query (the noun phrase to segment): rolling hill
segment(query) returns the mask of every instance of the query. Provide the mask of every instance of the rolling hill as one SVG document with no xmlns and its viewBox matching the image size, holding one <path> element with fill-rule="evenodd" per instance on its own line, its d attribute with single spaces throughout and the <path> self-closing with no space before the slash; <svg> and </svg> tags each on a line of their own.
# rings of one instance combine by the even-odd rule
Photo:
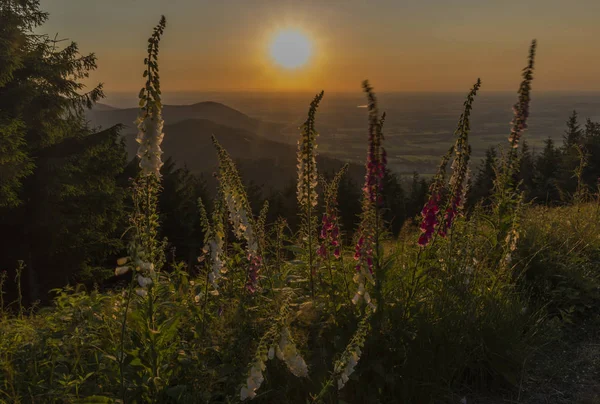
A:
<svg viewBox="0 0 600 404">
<path fill-rule="evenodd" d="M 209 120 L 215 123 L 237 129 L 243 129 L 265 138 L 277 141 L 280 136 L 282 126 L 278 124 L 265 122 L 250 117 L 239 111 L 217 102 L 201 102 L 190 105 L 164 105 L 163 110 L 163 116 L 166 123 L 173 124 L 191 119 L 202 120 Z M 113 109 L 100 103 L 86 114 L 92 126 L 99 126 L 103 128 L 107 128 L 117 124 L 122 124 L 129 130 L 134 129 L 134 124 L 139 112 L 139 108 Z"/>
<path fill-rule="evenodd" d="M 164 129 L 165 136 L 163 142 L 164 158 L 172 157 L 179 166 L 185 166 L 192 172 L 196 174 L 206 174 L 207 180 L 218 166 L 217 155 L 211 140 L 213 134 L 226 149 L 237 164 L 241 174 L 245 181 L 252 181 L 257 184 L 270 188 L 280 189 L 289 184 L 296 177 L 296 147 L 270 140 L 244 129 L 230 127 L 216 123 L 206 119 L 190 119 L 166 125 Z M 344 164 L 339 160 L 325 156 L 319 156 L 317 160 L 319 172 L 324 173 L 330 173 L 339 169 Z M 125 131 L 125 136 L 128 154 L 133 158 L 137 149 L 134 132 L 130 129 Z M 359 183 L 364 175 L 364 167 L 353 163 L 349 168 L 349 175 Z"/>
</svg>

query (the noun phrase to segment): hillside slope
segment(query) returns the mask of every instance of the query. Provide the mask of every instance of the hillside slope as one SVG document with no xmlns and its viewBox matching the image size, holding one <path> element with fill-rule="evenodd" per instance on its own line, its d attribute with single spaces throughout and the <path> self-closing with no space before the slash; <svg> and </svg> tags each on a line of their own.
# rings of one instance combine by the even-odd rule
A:
<svg viewBox="0 0 600 404">
<path fill-rule="evenodd" d="M 228 127 L 205 119 L 190 119 L 164 126 L 165 135 L 163 145 L 165 159 L 169 157 L 173 158 L 179 166 L 185 166 L 195 174 L 210 174 L 216 170 L 218 164 L 216 152 L 211 140 L 213 134 L 229 153 L 238 165 L 239 171 L 245 180 L 274 188 L 281 188 L 290 183 L 296 175 L 296 148 L 289 145 L 269 140 L 244 129 Z M 317 159 L 319 172 L 326 173 L 337 170 L 344 164 L 340 160 L 320 155 Z M 134 133 L 129 128 L 125 133 L 127 150 L 130 157 L 135 155 L 137 148 Z M 349 168 L 349 175 L 359 184 L 364 174 L 364 166 L 353 163 Z"/>
<path fill-rule="evenodd" d="M 165 105 L 163 108 L 163 117 L 167 123 L 172 124 L 192 119 L 205 120 L 209 120 L 222 125 L 226 125 L 231 128 L 242 129 L 272 140 L 278 140 L 282 125 L 265 122 L 250 117 L 239 111 L 217 102 L 201 102 L 190 105 Z M 121 124 L 130 129 L 134 129 L 134 124 L 139 112 L 139 108 L 115 109 L 109 109 L 103 107 L 87 111 L 87 118 L 90 122 L 92 126 L 100 126 L 104 128 L 110 127 L 117 124 Z"/>
</svg>

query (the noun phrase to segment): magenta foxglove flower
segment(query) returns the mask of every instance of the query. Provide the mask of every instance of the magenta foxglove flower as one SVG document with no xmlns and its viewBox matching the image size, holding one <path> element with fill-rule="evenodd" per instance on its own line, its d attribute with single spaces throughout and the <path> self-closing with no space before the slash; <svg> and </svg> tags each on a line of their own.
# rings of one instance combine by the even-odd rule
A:
<svg viewBox="0 0 600 404">
<path fill-rule="evenodd" d="M 440 196 L 436 193 L 431 196 L 429 200 L 424 207 L 421 213 L 422 219 L 420 227 L 422 233 L 418 240 L 418 244 L 424 248 L 430 241 L 433 236 L 436 227 L 438 223 L 437 215 L 439 211 L 439 206 Z"/>
<path fill-rule="evenodd" d="M 248 275 L 246 285 L 247 290 L 253 293 L 256 291 L 258 284 L 258 275 L 260 270 L 262 266 L 262 259 L 260 256 L 250 253 L 248 256 L 249 264 Z"/>
<path fill-rule="evenodd" d="M 321 244 L 316 253 L 322 258 L 327 258 L 329 251 L 329 247 L 333 247 L 337 249 L 337 255 L 334 251 L 334 258 L 339 258 L 339 237 L 339 229 L 336 216 L 334 212 L 330 212 L 329 214 L 325 213 L 322 220 L 322 226 L 320 236 L 321 240 Z M 334 208 L 330 204 L 328 204 L 328 210 L 332 210 Z"/>
</svg>

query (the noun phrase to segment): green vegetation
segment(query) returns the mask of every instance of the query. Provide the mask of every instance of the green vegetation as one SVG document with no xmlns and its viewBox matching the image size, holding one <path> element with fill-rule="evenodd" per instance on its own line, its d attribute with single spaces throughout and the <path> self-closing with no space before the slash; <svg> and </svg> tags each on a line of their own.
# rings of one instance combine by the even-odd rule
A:
<svg viewBox="0 0 600 404">
<path fill-rule="evenodd" d="M 163 16 L 149 40 L 138 119 L 137 158 L 127 166 L 117 127 L 96 133 L 85 125 L 80 108 L 101 96 L 100 86 L 82 100 L 76 93 L 79 79 L 95 66 L 93 57 L 79 58 L 74 45 L 59 51 L 53 42 L 30 34 L 31 27 L 44 21 L 36 1 L 1 1 L 1 16 L 15 23 L 4 28 L 27 43 L 10 59 L 13 70 L 0 76 L 0 104 L 15 96 L 19 100 L 1 118 L 8 159 L 2 160 L 3 230 L 12 235 L 3 266 L 14 262 L 14 274 L 0 276 L 0 401 L 10 403 L 58 402 L 63 403 L 221 403 L 251 400 L 266 403 L 397 403 L 462 402 L 493 396 L 519 401 L 534 400 L 539 391 L 523 380 L 532 375 L 552 383 L 548 348 L 589 336 L 578 328 L 598 326 L 600 243 L 600 194 L 592 187 L 594 167 L 589 157 L 595 136 L 581 132 L 572 116 L 563 149 L 546 151 L 534 164 L 542 173 L 551 155 L 563 161 L 556 175 L 572 188 L 551 182 L 563 197 L 561 207 L 538 206 L 527 183 L 549 184 L 536 178 L 529 181 L 531 158 L 522 139 L 527 123 L 536 45 L 533 41 L 519 92 L 507 149 L 497 158 L 492 151 L 474 183 L 482 188 L 469 193 L 470 117 L 482 81 L 478 80 L 467 95 L 452 146 L 442 158 L 437 174 L 428 182 L 415 177 L 407 192 L 386 166 L 384 123 L 373 88 L 366 80 L 363 85 L 368 104 L 366 173 L 360 194 L 347 181 L 348 165 L 329 178 L 318 170 L 318 105 L 324 94 L 315 96 L 298 139 L 297 182 L 290 190 L 298 209 L 291 215 L 282 195 L 260 203 L 218 136 L 212 138 L 219 165 L 211 202 L 204 182 L 162 158 L 163 120 L 158 60 L 160 40 L 167 26 Z M 50 282 L 66 275 L 63 269 L 100 285 L 104 276 L 103 261 L 116 260 L 112 287 L 68 286 L 54 290 L 51 305 L 31 305 L 25 299 L 22 280 L 34 275 Z M 569 391 L 553 402 L 594 399 Z M 30 245 L 34 233 L 45 246 Z M 37 97 L 47 100 L 35 108 Z"/>
</svg>

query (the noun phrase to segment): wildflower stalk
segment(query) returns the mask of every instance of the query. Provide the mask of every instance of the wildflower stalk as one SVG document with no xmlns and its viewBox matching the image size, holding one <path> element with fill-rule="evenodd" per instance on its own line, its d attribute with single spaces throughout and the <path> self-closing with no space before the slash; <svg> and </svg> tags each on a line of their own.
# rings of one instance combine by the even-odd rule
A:
<svg viewBox="0 0 600 404">
<path fill-rule="evenodd" d="M 527 66 L 523 69 L 522 76 L 523 79 L 518 90 L 518 101 L 513 107 L 514 116 L 510 135 L 508 139 L 510 148 L 508 152 L 503 157 L 503 161 L 494 181 L 494 198 L 495 200 L 494 209 L 497 222 L 496 226 L 498 230 L 497 235 L 497 241 L 499 245 L 503 243 L 504 239 L 510 230 L 515 212 L 519 210 L 522 197 L 517 190 L 518 186 L 514 182 L 514 177 L 519 167 L 518 161 L 519 157 L 517 150 L 523 133 L 527 128 L 527 120 L 529 116 L 529 108 L 531 85 L 533 78 L 533 73 L 537 41 L 533 40 L 530 47 Z"/>
<path fill-rule="evenodd" d="M 267 276 L 270 286 L 271 293 L 273 293 L 273 280 L 269 269 L 269 265 L 265 261 L 264 263 L 267 253 L 267 241 L 266 226 L 267 218 L 269 207 L 269 203 L 266 199 L 256 221 L 256 228 L 258 244 L 259 252 L 260 255 L 263 259 L 263 263 L 264 267 L 267 271 Z"/>
<path fill-rule="evenodd" d="M 509 151 L 504 157 L 501 171 L 496 181 L 495 180 L 496 194 L 510 191 L 513 187 L 513 178 L 518 168 L 518 155 L 517 150 L 523 133 L 528 127 L 527 122 L 529 115 L 529 109 L 531 86 L 533 78 L 533 74 L 536 50 L 537 46 L 537 42 L 534 38 L 530 46 L 527 66 L 523 69 L 522 74 L 523 79 L 519 87 L 518 94 L 518 101 L 513 107 L 513 118 L 511 132 L 508 138 L 509 144 Z"/>
<path fill-rule="evenodd" d="M 468 137 L 470 130 L 470 117 L 475 96 L 481 85 L 481 80 L 477 79 L 467 96 L 463 104 L 464 108 L 458 122 L 457 128 L 454 133 L 456 138 L 455 142 L 441 159 L 440 164 L 429 188 L 429 198 L 421 212 L 422 220 L 420 226 L 421 234 L 417 243 L 420 247 L 412 269 L 409 292 L 404 313 L 406 318 L 410 304 L 416 294 L 420 278 L 417 274 L 419 263 L 425 247 L 435 243 L 437 236 L 445 237 L 452 225 L 464 202 L 468 177 L 468 164 L 471 151 L 468 141 Z M 453 172 L 448 185 L 446 179 L 447 167 L 454 154 L 454 160 L 451 167 Z M 440 217 L 440 208 L 444 199 L 446 199 L 443 218 Z"/>
<path fill-rule="evenodd" d="M 247 272 L 245 288 L 252 294 L 256 291 L 258 284 L 258 279 L 259 273 L 262 267 L 262 256 L 260 255 L 259 242 L 257 236 L 256 225 L 241 178 L 233 161 L 227 152 L 218 142 L 213 135 L 212 140 L 217 152 L 220 166 L 218 179 L 222 188 L 223 196 L 228 213 L 233 232 L 238 238 L 242 238 L 246 241 L 247 257 L 249 263 L 249 267 Z"/>
<path fill-rule="evenodd" d="M 336 174 L 329 184 L 325 178 L 320 178 L 324 188 L 325 210 L 322 220 L 322 225 L 320 234 L 321 244 L 317 252 L 317 254 L 321 260 L 325 260 L 330 277 L 330 285 L 332 295 L 335 301 L 335 290 L 333 270 L 333 259 L 338 260 L 341 258 L 341 239 L 339 221 L 338 202 L 337 198 L 338 196 L 339 184 L 344 174 L 347 172 L 348 164 L 345 164 Z"/>
<path fill-rule="evenodd" d="M 361 221 L 357 235 L 354 258 L 356 262 L 354 281 L 358 284 L 358 289 L 352 301 L 356 305 L 362 298 L 370 306 L 374 308 L 369 294 L 366 290 L 366 282 L 375 284 L 374 274 L 380 266 L 380 261 L 382 257 L 380 245 L 380 218 L 379 208 L 382 201 L 382 190 L 387 156 L 382 144 L 384 138 L 382 129 L 385 119 L 385 114 L 380 118 L 376 98 L 372 88 L 367 81 L 363 81 L 363 88 L 368 100 L 369 125 L 368 129 L 369 135 L 369 143 L 367 156 L 365 182 L 363 189 L 363 195 Z"/>
<path fill-rule="evenodd" d="M 126 303 L 124 309 L 123 317 L 121 326 L 120 347 L 119 363 L 121 390 L 121 398 L 124 404 L 126 401 L 126 392 L 124 374 L 124 343 L 126 330 L 127 316 L 131 300 L 133 290 L 135 283 L 135 278 L 136 277 L 132 276 L 126 296 Z"/>
<path fill-rule="evenodd" d="M 143 249 L 145 253 L 147 262 L 154 264 L 154 268 L 159 268 L 158 259 L 160 255 L 157 238 L 158 230 L 158 194 L 160 190 L 160 169 L 162 165 L 162 151 L 160 147 L 163 137 L 162 129 L 163 125 L 161 95 L 158 67 L 158 57 L 159 43 L 166 25 L 165 17 L 163 15 L 149 40 L 148 51 L 148 57 L 144 60 L 147 68 L 144 74 L 147 78 L 146 86 L 140 92 L 140 114 L 138 121 L 139 134 L 138 139 L 140 146 L 138 153 L 140 159 L 141 177 L 146 182 L 146 194 L 145 231 L 141 232 L 144 242 Z M 152 382 L 150 388 L 153 392 L 159 377 L 158 370 L 158 356 L 156 350 L 156 332 L 154 300 L 153 291 L 158 279 L 156 272 L 150 267 L 146 277 L 143 281 L 138 278 L 142 290 L 147 286 L 147 316 L 149 336 Z"/>
<path fill-rule="evenodd" d="M 146 322 L 150 357 L 151 379 L 150 388 L 151 394 L 155 392 L 159 378 L 158 365 L 158 356 L 156 346 L 156 331 L 153 289 L 158 280 L 156 269 L 161 267 L 165 259 L 162 247 L 158 241 L 158 195 L 160 191 L 160 185 L 162 161 L 162 152 L 160 145 L 164 136 L 163 129 L 162 109 L 158 62 L 159 42 L 166 26 L 165 18 L 163 15 L 148 41 L 148 55 L 144 62 L 146 68 L 143 75 L 146 79 L 146 83 L 139 93 L 140 113 L 136 122 L 139 131 L 136 140 L 139 144 L 137 155 L 140 161 L 140 171 L 133 184 L 132 189 L 134 208 L 130 221 L 135 232 L 129 247 L 129 256 L 118 260 L 115 274 L 120 275 L 134 269 L 128 294 L 121 335 L 120 369 L 122 397 L 125 402 L 124 369 L 124 343 L 127 313 L 131 298 L 133 283 L 137 281 L 140 287 L 135 292 L 146 301 Z"/>
<path fill-rule="evenodd" d="M 365 340 L 370 328 L 370 319 L 374 312 L 368 308 L 360 321 L 356 331 L 346 347 L 339 360 L 335 363 L 331 378 L 324 383 L 319 394 L 311 398 L 313 403 L 323 403 L 330 389 L 335 385 L 339 391 L 345 386 L 358 363 L 362 354 L 362 350 Z"/>
<path fill-rule="evenodd" d="M 209 255 L 209 262 L 206 269 L 206 275 L 204 289 L 204 300 L 202 308 L 202 318 L 200 335 L 204 335 L 205 326 L 206 312 L 208 301 L 208 289 L 211 282 L 217 291 L 217 280 L 221 275 L 218 237 L 213 227 L 210 222 L 205 206 L 201 198 L 198 198 L 198 205 L 200 216 L 200 223 L 204 233 L 204 239 L 205 245 L 202 251 L 203 255 L 198 257 L 198 261 L 201 262 L 205 260 L 205 256 Z M 214 215 L 218 221 L 218 214 L 219 210 L 215 202 Z M 194 300 L 199 303 L 200 295 L 195 295 Z M 218 196 L 216 201 L 219 201 Z M 220 194 L 220 187 L 218 194 Z"/>
<path fill-rule="evenodd" d="M 447 153 L 443 156 L 437 171 L 429 187 L 429 198 L 421 212 L 422 221 L 421 219 L 420 229 L 422 233 L 418 240 L 418 246 L 425 248 L 435 237 L 437 227 L 439 223 L 438 217 L 439 207 L 445 190 L 446 182 L 446 174 L 447 166 L 454 151 L 454 145 L 449 148 Z"/>
<path fill-rule="evenodd" d="M 362 353 L 360 348 L 363 348 L 367 334 L 369 330 L 369 321 L 373 313 L 371 310 L 367 309 L 356 331 L 341 358 L 336 364 L 334 368 L 334 375 L 337 379 L 337 384 L 338 390 L 342 389 L 348 380 L 348 378 L 353 371 L 359 360 Z"/>
<path fill-rule="evenodd" d="M 202 250 L 202 255 L 198 258 L 198 262 L 207 262 L 207 289 L 210 283 L 214 288 L 213 294 L 219 295 L 219 281 L 223 274 L 227 272 L 225 265 L 225 256 L 224 243 L 225 231 L 223 221 L 223 213 L 224 209 L 222 188 L 219 187 L 215 201 L 212 217 L 212 224 L 208 217 L 205 207 L 200 197 L 198 200 L 198 206 L 200 213 L 200 217 L 201 225 L 204 231 L 204 246 Z"/>
<path fill-rule="evenodd" d="M 273 318 L 272 324 L 261 338 L 258 345 L 256 352 L 250 366 L 249 374 L 245 384 L 240 388 L 240 399 L 243 401 L 247 399 L 252 399 L 256 397 L 256 392 L 260 387 L 264 380 L 263 372 L 266 368 L 266 361 L 272 360 L 276 357 L 284 362 L 292 374 L 297 377 L 308 377 L 308 368 L 305 361 L 298 352 L 290 331 L 289 327 L 291 312 L 290 304 L 293 296 L 290 290 L 284 288 L 282 291 L 283 298 L 279 307 L 278 315 Z"/>
<path fill-rule="evenodd" d="M 448 198 L 446 202 L 445 215 L 440 232 L 440 234 L 443 238 L 451 228 L 455 218 L 459 213 L 464 202 L 464 195 L 466 190 L 467 184 L 469 165 L 468 167 L 471 151 L 469 143 L 470 121 L 470 117 L 475 96 L 481 85 L 481 81 L 479 78 L 470 91 L 464 103 L 464 110 L 459 119 L 458 127 L 455 132 L 456 140 L 454 147 L 455 156 L 451 167 L 453 172 L 449 182 L 449 191 Z"/>
<path fill-rule="evenodd" d="M 287 227 L 287 221 L 281 217 L 277 219 L 275 224 L 276 240 L 276 265 L 277 271 L 280 275 L 282 268 L 282 254 L 285 228 Z"/>
<path fill-rule="evenodd" d="M 314 281 L 315 249 L 314 243 L 316 239 L 315 234 L 316 223 L 313 211 L 318 202 L 318 196 L 316 191 L 317 183 L 316 149 L 317 149 L 316 139 L 318 135 L 315 128 L 315 117 L 318 106 L 323 97 L 324 92 L 322 91 L 316 95 L 310 105 L 307 119 L 302 126 L 301 134 L 301 138 L 298 142 L 297 161 L 298 174 L 297 191 L 297 196 L 298 204 L 303 215 L 302 219 L 301 238 L 308 253 L 308 261 L 310 281 L 311 295 L 314 299 L 315 293 Z"/>
<path fill-rule="evenodd" d="M 517 150 L 522 133 L 527 129 L 527 120 L 529 116 L 529 109 L 531 85 L 533 78 L 533 72 L 537 42 L 534 38 L 530 46 L 527 66 L 523 70 L 522 74 L 523 80 L 518 91 L 519 96 L 518 101 L 513 107 L 514 117 L 511 132 L 509 139 L 510 147 L 507 164 L 505 166 L 507 170 L 513 170 L 514 161 L 516 157 Z M 509 172 L 505 174 L 513 174 Z"/>
<path fill-rule="evenodd" d="M 470 117 L 475 96 L 481 85 L 479 78 L 468 94 L 463 105 L 464 109 L 459 119 L 458 126 L 454 133 L 456 137 L 455 143 L 450 147 L 448 151 L 442 158 L 440 164 L 429 188 L 429 198 L 421 212 L 422 219 L 420 227 L 422 233 L 418 240 L 418 245 L 423 248 L 434 243 L 437 236 L 445 237 L 452 225 L 464 202 L 464 197 L 468 172 L 468 165 L 471 149 L 468 143 L 468 137 L 470 130 Z M 447 166 L 454 154 L 454 159 L 451 167 L 453 172 L 448 185 L 446 181 Z M 439 217 L 440 209 L 444 203 L 444 218 Z"/>
<path fill-rule="evenodd" d="M 201 335 L 204 335 L 204 333 L 206 322 L 206 313 L 208 305 L 208 291 L 210 280 L 210 276 L 211 272 L 207 269 L 205 283 L 204 296 L 204 300 L 202 310 L 202 318 L 201 331 Z"/>
<path fill-rule="evenodd" d="M 266 251 L 266 224 L 269 207 L 269 203 L 268 200 L 265 200 L 256 222 L 256 228 L 258 244 L 261 256 L 264 256 Z"/>
</svg>

